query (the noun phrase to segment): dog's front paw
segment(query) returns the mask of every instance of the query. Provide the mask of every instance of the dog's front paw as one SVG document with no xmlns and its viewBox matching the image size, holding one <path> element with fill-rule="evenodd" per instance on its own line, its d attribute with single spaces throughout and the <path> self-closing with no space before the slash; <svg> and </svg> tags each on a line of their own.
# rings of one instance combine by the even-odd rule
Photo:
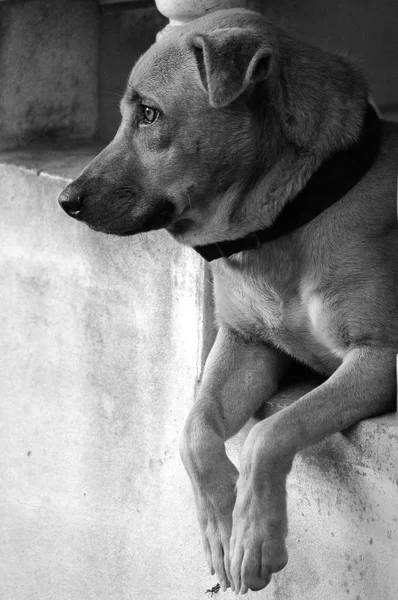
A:
<svg viewBox="0 0 398 600">
<path fill-rule="evenodd" d="M 224 592 L 232 583 L 230 568 L 230 555 L 229 548 L 232 526 L 232 512 L 235 499 L 234 492 L 230 497 L 224 498 L 222 503 L 218 502 L 214 503 L 209 498 L 201 500 L 198 514 L 206 560 L 209 566 L 211 574 L 216 573 L 217 577 Z"/>
<path fill-rule="evenodd" d="M 192 437 L 198 440 L 198 434 L 193 435 L 188 432 L 181 447 L 181 454 L 184 465 L 191 479 L 206 559 L 212 574 L 216 573 L 221 586 L 224 591 L 231 585 L 229 554 L 229 545 L 232 526 L 232 516 L 236 495 L 236 483 L 239 475 L 236 468 L 226 455 L 223 443 L 213 444 L 206 439 L 200 444 L 192 445 Z"/>
<path fill-rule="evenodd" d="M 271 579 L 273 573 L 280 571 L 287 563 L 288 558 L 285 543 L 287 531 L 287 522 L 285 510 L 273 510 L 265 502 L 261 502 L 252 493 L 248 492 L 242 494 L 238 493 L 238 498 L 233 513 L 233 524 L 230 548 L 231 575 L 234 589 L 238 593 L 244 594 L 249 590 L 258 591 L 267 586 Z"/>
<path fill-rule="evenodd" d="M 232 526 L 232 515 L 236 497 L 236 482 L 238 478 L 238 473 L 234 465 L 225 457 L 222 467 L 213 478 L 207 480 L 205 485 L 203 479 L 201 487 L 197 488 L 195 493 L 199 521 L 207 563 L 212 574 L 216 573 L 217 577 L 221 584 L 223 591 L 233 585 L 230 568 L 230 541 Z"/>
</svg>

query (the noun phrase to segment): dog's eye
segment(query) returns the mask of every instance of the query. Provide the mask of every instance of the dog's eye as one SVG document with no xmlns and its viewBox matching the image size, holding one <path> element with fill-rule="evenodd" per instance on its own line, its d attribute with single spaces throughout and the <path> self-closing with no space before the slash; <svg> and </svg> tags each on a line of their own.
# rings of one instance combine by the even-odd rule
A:
<svg viewBox="0 0 398 600">
<path fill-rule="evenodd" d="M 154 108 L 147 106 L 143 105 L 143 122 L 148 125 L 154 123 L 157 119 L 159 115 L 159 111 Z"/>
</svg>

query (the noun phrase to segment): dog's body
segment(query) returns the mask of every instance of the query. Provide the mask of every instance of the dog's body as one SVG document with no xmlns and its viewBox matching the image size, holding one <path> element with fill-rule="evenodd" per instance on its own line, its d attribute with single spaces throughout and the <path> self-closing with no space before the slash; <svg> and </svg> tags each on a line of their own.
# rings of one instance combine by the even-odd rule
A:
<svg viewBox="0 0 398 600">
<path fill-rule="evenodd" d="M 384 149 L 374 167 L 345 198 L 299 231 L 262 246 L 255 252 L 248 252 L 242 257 L 217 261 L 214 266 L 216 308 L 219 322 L 224 323 L 248 340 L 260 340 L 282 350 L 320 373 L 330 376 L 342 363 L 353 345 L 371 345 L 375 347 L 396 349 L 398 340 L 397 293 L 394 289 L 398 281 L 396 210 L 394 199 L 396 192 L 396 170 L 398 165 L 397 128 L 386 124 L 384 131 Z"/>
<path fill-rule="evenodd" d="M 235 590 L 260 589 L 287 563 L 285 540 L 287 529 L 285 480 L 296 452 L 364 418 L 393 409 L 395 392 L 395 354 L 398 348 L 398 230 L 396 214 L 396 182 L 398 159 L 398 126 L 382 123 L 382 145 L 374 163 L 362 178 L 340 199 L 302 227 L 261 246 L 217 261 L 213 265 L 215 302 L 219 331 L 205 367 L 201 388 L 185 428 L 181 456 L 192 480 L 207 560 L 225 586 L 231 584 Z M 369 93 L 361 74 L 346 60 L 295 41 L 268 24 L 262 16 L 247 11 L 234 10 L 214 12 L 166 37 L 141 57 L 132 74 L 122 105 L 123 122 L 115 139 L 62 195 L 60 202 L 68 213 L 99 230 L 124 236 L 164 226 L 179 241 L 194 246 L 235 239 L 271 225 L 284 206 L 300 192 L 320 166 L 335 153 L 355 143 L 360 136 Z M 323 384 L 305 389 L 301 398 L 255 425 L 244 444 L 240 475 L 226 456 L 224 442 L 270 399 L 275 397 L 293 361 L 304 363 L 325 379 Z"/>
</svg>

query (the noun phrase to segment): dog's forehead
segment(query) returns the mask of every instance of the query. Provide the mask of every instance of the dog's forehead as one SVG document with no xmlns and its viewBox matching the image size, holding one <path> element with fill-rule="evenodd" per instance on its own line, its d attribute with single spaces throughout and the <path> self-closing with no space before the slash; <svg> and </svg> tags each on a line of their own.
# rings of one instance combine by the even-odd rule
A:
<svg viewBox="0 0 398 600">
<path fill-rule="evenodd" d="M 193 56 L 190 41 L 195 34 L 205 34 L 218 29 L 255 26 L 260 24 L 264 25 L 264 17 L 257 13 L 243 9 L 231 9 L 217 11 L 195 20 L 164 35 L 160 40 L 150 47 L 144 55 L 138 60 L 131 73 L 129 80 L 129 88 L 143 90 L 155 90 L 160 86 L 169 86 L 171 74 L 177 81 L 181 72 L 186 79 L 190 74 L 194 74 L 196 62 Z"/>
<path fill-rule="evenodd" d="M 166 39 L 156 43 L 141 57 L 132 70 L 129 80 L 128 87 L 132 89 L 139 90 L 143 93 L 156 92 L 156 90 L 162 87 L 167 87 L 172 83 L 170 79 L 175 79 L 179 73 L 190 71 L 189 67 L 190 59 L 188 46 L 185 41 L 181 36 L 168 36 Z"/>
</svg>

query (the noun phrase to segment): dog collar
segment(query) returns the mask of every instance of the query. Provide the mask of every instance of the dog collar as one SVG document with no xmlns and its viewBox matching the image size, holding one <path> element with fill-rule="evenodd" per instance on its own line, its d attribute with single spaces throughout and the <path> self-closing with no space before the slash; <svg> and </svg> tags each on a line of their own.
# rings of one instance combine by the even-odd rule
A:
<svg viewBox="0 0 398 600">
<path fill-rule="evenodd" d="M 358 141 L 343 150 L 336 153 L 329 159 L 315 172 L 301 192 L 291 201 L 287 203 L 275 221 L 270 227 L 252 232 L 244 237 L 234 240 L 193 247 L 208 262 L 221 258 L 226 258 L 241 251 L 257 249 L 260 245 L 285 235 L 305 225 L 343 197 L 365 174 L 372 165 L 378 154 L 381 142 L 381 122 L 372 106 L 368 103 L 361 134 Z"/>
</svg>

